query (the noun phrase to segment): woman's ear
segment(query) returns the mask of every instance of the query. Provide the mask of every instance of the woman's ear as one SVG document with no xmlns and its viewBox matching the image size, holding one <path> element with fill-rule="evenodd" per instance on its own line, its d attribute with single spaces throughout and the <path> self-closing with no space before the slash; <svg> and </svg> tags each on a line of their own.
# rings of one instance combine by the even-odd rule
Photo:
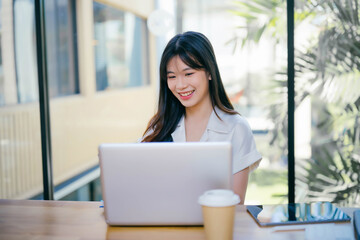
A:
<svg viewBox="0 0 360 240">
<path fill-rule="evenodd" d="M 207 73 L 208 77 L 208 80 L 212 80 L 211 74 L 209 73 Z"/>
</svg>

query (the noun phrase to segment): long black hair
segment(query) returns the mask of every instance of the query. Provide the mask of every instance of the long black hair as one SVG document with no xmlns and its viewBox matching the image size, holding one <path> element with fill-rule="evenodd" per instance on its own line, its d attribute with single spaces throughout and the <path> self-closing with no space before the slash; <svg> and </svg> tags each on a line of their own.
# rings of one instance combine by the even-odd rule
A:
<svg viewBox="0 0 360 240">
<path fill-rule="evenodd" d="M 160 85 L 158 107 L 157 113 L 151 119 L 144 134 L 143 142 L 159 142 L 166 141 L 170 137 L 172 132 L 176 129 L 178 123 L 185 112 L 185 108 L 169 89 L 167 83 L 167 66 L 169 62 L 173 57 L 178 56 L 185 64 L 191 68 L 199 70 L 200 69 L 204 70 L 211 76 L 211 80 L 209 82 L 209 92 L 213 108 L 216 106 L 223 111 L 230 114 L 237 114 L 232 105 L 225 91 L 220 75 L 213 48 L 207 37 L 200 33 L 189 31 L 175 36 L 170 40 L 165 48 L 161 58 L 160 67 Z"/>
</svg>

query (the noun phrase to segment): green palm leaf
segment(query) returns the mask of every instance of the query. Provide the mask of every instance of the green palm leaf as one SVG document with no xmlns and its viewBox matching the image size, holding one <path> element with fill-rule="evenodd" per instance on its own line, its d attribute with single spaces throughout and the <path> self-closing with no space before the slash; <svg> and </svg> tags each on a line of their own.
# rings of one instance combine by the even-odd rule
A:
<svg viewBox="0 0 360 240">
<path fill-rule="evenodd" d="M 296 186 L 298 199 L 312 201 L 326 200 L 339 203 L 341 205 L 353 205 L 360 204 L 360 58 L 360 22 L 359 0 L 304 0 L 296 2 L 295 16 L 296 26 L 300 26 L 304 22 L 310 23 L 319 28 L 321 33 L 313 40 L 295 51 L 295 83 L 296 91 L 295 102 L 297 107 L 306 98 L 310 97 L 312 101 L 312 112 L 318 123 L 313 130 L 312 151 L 312 159 L 296 159 Z M 232 14 L 237 14 L 245 24 L 240 26 L 248 32 L 245 38 L 235 37 L 232 42 L 242 42 L 241 46 L 245 47 L 247 42 L 257 43 L 266 35 L 280 40 L 285 38 L 284 32 L 286 21 L 285 17 L 286 2 L 279 0 L 254 0 L 250 1 L 240 0 L 234 2 L 235 9 Z M 287 151 L 287 117 L 286 112 L 287 84 L 286 71 L 275 73 L 273 82 L 268 86 L 266 99 L 268 112 L 275 125 L 270 143 L 275 144 Z M 300 34 L 295 30 L 295 35 Z"/>
</svg>

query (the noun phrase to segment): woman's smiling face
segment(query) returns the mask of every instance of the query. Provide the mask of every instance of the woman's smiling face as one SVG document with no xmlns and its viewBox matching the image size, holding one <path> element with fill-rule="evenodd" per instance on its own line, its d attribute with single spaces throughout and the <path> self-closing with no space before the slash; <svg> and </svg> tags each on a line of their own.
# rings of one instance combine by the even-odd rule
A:
<svg viewBox="0 0 360 240">
<path fill-rule="evenodd" d="M 167 81 L 168 87 L 171 91 L 182 104 L 186 108 L 193 108 L 195 109 L 209 104 L 209 102 L 211 107 L 211 101 L 209 91 L 209 83 L 210 77 L 206 71 L 202 69 L 194 69 L 188 66 L 183 62 L 179 56 L 175 56 L 167 63 Z"/>
</svg>

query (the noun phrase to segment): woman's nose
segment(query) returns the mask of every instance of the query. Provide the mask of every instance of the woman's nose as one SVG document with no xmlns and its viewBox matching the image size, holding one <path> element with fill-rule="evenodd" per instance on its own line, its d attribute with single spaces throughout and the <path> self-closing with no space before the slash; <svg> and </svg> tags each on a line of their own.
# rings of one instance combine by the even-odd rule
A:
<svg viewBox="0 0 360 240">
<path fill-rule="evenodd" d="M 177 78 L 176 87 L 178 89 L 183 89 L 187 87 L 187 82 L 185 78 L 181 76 Z"/>
</svg>

